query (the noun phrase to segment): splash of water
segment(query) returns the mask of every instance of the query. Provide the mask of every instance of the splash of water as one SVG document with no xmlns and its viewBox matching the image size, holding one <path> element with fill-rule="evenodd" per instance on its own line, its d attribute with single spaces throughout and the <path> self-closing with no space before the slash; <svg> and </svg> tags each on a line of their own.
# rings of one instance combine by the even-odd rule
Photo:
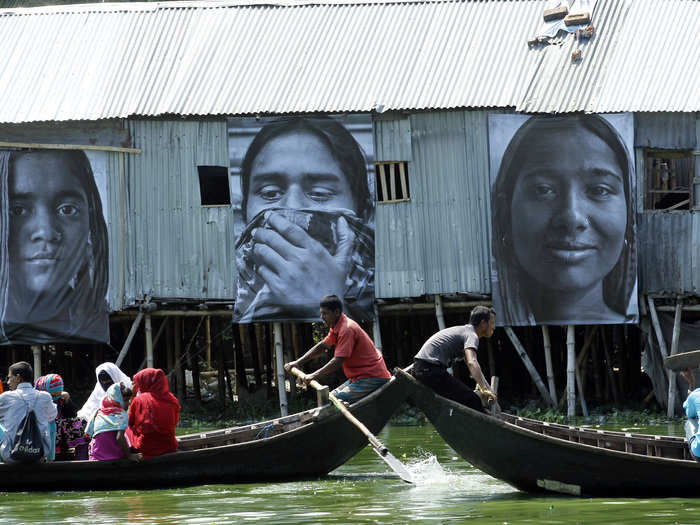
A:
<svg viewBox="0 0 700 525">
<path fill-rule="evenodd" d="M 427 489 L 431 490 L 453 490 L 465 495 L 503 494 L 516 491 L 515 489 L 500 481 L 476 469 L 452 471 L 442 466 L 435 455 L 430 454 L 409 462 L 405 465 L 413 477 L 415 486 L 417 490 Z"/>
</svg>

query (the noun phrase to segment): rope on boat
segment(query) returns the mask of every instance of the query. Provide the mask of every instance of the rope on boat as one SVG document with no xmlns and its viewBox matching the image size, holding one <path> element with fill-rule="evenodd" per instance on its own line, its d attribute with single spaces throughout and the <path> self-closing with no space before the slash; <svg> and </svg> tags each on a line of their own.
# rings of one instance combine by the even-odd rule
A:
<svg viewBox="0 0 700 525">
<path fill-rule="evenodd" d="M 269 424 L 261 429 L 255 437 L 254 440 L 267 438 L 269 434 L 269 431 L 273 429 L 274 428 L 274 424 Z"/>
</svg>

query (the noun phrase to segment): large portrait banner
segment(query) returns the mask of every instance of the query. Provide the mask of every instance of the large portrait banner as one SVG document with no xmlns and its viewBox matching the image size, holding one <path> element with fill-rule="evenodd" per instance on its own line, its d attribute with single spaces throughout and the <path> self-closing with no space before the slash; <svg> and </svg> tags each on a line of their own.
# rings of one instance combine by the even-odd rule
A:
<svg viewBox="0 0 700 525">
<path fill-rule="evenodd" d="M 636 323 L 638 319 L 635 208 L 635 175 L 633 157 L 633 118 L 631 114 L 597 115 L 535 116 L 515 114 L 490 114 L 489 128 L 492 222 L 492 295 L 499 325 L 551 325 Z"/>
<path fill-rule="evenodd" d="M 104 202 L 106 202 L 106 153 L 92 151 L 89 157 L 83 150 L 19 149 L 15 150 L 0 150 L 0 344 L 38 344 L 56 342 L 109 342 L 109 330 L 107 298 L 108 282 L 108 244 Z"/>
<path fill-rule="evenodd" d="M 235 118 L 229 120 L 229 148 L 232 178 L 232 205 L 237 223 L 236 260 L 237 292 L 233 318 L 234 322 L 281 321 L 317 321 L 319 317 L 319 301 L 324 295 L 335 294 L 343 300 L 345 311 L 357 319 L 371 319 L 373 315 L 374 281 L 374 205 L 373 146 L 371 119 L 370 115 L 353 115 L 335 118 L 327 116 L 283 117 L 265 119 Z"/>
</svg>

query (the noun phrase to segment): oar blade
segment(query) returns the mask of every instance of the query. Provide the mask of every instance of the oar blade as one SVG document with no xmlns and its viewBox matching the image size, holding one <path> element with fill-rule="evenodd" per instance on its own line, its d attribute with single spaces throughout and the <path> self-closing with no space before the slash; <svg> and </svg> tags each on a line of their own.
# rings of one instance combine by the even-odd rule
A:
<svg viewBox="0 0 700 525">
<path fill-rule="evenodd" d="M 373 447 L 373 449 L 381 459 L 385 461 L 396 474 L 404 481 L 408 483 L 414 483 L 413 475 L 406 469 L 405 465 L 392 455 L 389 451 L 385 450 L 384 453 L 377 449 Z"/>
</svg>

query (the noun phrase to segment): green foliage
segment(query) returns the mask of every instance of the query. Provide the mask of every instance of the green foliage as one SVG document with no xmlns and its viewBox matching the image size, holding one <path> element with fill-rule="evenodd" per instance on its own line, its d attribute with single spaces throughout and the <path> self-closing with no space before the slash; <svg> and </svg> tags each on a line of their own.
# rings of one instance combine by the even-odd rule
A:
<svg viewBox="0 0 700 525">
<path fill-rule="evenodd" d="M 664 413 L 646 409 L 620 409 L 613 407 L 601 407 L 590 411 L 588 417 L 578 416 L 569 419 L 564 411 L 556 411 L 550 408 L 546 409 L 538 408 L 524 408 L 512 410 L 514 414 L 521 417 L 562 424 L 579 425 L 641 425 L 646 426 L 666 423 L 670 421 Z"/>
</svg>

